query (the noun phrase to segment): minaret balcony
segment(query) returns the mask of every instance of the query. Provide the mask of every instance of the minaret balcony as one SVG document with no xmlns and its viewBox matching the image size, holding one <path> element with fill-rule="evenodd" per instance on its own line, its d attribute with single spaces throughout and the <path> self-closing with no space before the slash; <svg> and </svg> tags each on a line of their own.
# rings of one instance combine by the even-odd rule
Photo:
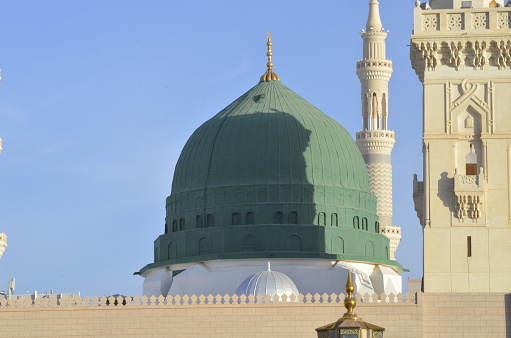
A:
<svg viewBox="0 0 511 338">
<path fill-rule="evenodd" d="M 361 60 L 357 61 L 357 69 L 365 68 L 378 67 L 392 68 L 392 61 L 390 60 L 375 60 L 368 59 L 364 60 Z"/>
<path fill-rule="evenodd" d="M 365 130 L 361 131 L 356 132 L 356 138 L 358 142 L 358 140 L 367 139 L 373 139 L 377 138 L 386 139 L 390 139 L 394 140 L 395 139 L 395 135 L 394 131 L 388 130 Z"/>
<path fill-rule="evenodd" d="M 377 154 L 385 154 L 390 155 L 395 143 L 394 132 L 389 130 L 365 130 L 363 131 L 358 131 L 356 134 L 356 142 L 362 154 L 366 154 L 370 153 Z"/>
</svg>

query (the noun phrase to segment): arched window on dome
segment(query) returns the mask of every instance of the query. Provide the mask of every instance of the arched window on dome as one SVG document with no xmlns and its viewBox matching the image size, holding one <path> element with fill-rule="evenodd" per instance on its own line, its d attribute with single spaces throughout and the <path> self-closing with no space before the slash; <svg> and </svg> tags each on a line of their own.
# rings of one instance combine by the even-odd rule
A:
<svg viewBox="0 0 511 338">
<path fill-rule="evenodd" d="M 173 220 L 173 224 L 172 229 L 173 232 L 177 232 L 177 220 Z"/>
<path fill-rule="evenodd" d="M 338 227 L 338 217 L 337 213 L 333 213 L 331 216 L 331 226 L 333 226 Z"/>
<path fill-rule="evenodd" d="M 389 259 L 389 250 L 387 246 L 385 248 L 385 258 L 388 259 Z"/>
<path fill-rule="evenodd" d="M 183 218 L 180 219 L 179 230 L 182 231 L 185 229 L 185 219 Z"/>
<path fill-rule="evenodd" d="M 369 241 L 365 243 L 367 244 L 366 245 L 365 252 L 367 257 L 374 257 L 374 246 L 373 242 Z"/>
<path fill-rule="evenodd" d="M 246 224 L 254 224 L 254 217 L 252 212 L 247 212 L 246 217 Z"/>
<path fill-rule="evenodd" d="M 354 229 L 360 229 L 359 218 L 358 216 L 354 216 L 353 219 L 353 225 Z"/>
<path fill-rule="evenodd" d="M 343 254 L 344 252 L 344 241 L 342 237 L 337 236 L 337 237 L 332 238 L 332 253 L 337 254 Z"/>
<path fill-rule="evenodd" d="M 380 233 L 380 227 L 379 222 L 375 222 L 375 231 L 376 233 Z"/>
<path fill-rule="evenodd" d="M 196 218 L 196 228 L 202 228 L 202 219 L 200 215 L 197 215 Z"/>
<path fill-rule="evenodd" d="M 302 241 L 300 237 L 296 235 L 291 235 L 286 242 L 286 251 L 302 251 Z"/>
<path fill-rule="evenodd" d="M 211 253 L 211 247 L 210 240 L 206 237 L 204 237 L 199 240 L 199 255 L 207 255 Z"/>
<path fill-rule="evenodd" d="M 298 217 L 297 212 L 293 211 L 290 214 L 290 224 L 298 224 Z"/>
<path fill-rule="evenodd" d="M 275 224 L 282 224 L 283 222 L 283 216 L 282 212 L 279 211 L 275 213 Z"/>
<path fill-rule="evenodd" d="M 252 252 L 256 251 L 257 248 L 256 241 L 255 237 L 252 235 L 245 235 L 242 240 L 242 251 L 245 252 Z"/>
<path fill-rule="evenodd" d="M 318 218 L 318 224 L 324 226 L 326 226 L 326 214 L 324 212 L 320 212 L 322 213 L 319 213 Z"/>
<path fill-rule="evenodd" d="M 214 227 L 214 218 L 212 214 L 208 214 L 206 220 L 206 227 Z"/>
<path fill-rule="evenodd" d="M 232 225 L 239 225 L 240 223 L 240 214 L 239 214 L 236 212 L 232 214 Z"/>
<path fill-rule="evenodd" d="M 177 250 L 176 243 L 172 242 L 171 242 L 168 247 L 168 259 L 172 259 L 177 257 Z"/>
<path fill-rule="evenodd" d="M 367 232 L 368 228 L 368 225 L 367 218 L 363 217 L 362 220 L 362 230 L 366 230 Z"/>
<path fill-rule="evenodd" d="M 233 213 L 232 216 L 232 225 L 239 225 L 240 223 L 240 217 L 239 213 Z"/>
</svg>

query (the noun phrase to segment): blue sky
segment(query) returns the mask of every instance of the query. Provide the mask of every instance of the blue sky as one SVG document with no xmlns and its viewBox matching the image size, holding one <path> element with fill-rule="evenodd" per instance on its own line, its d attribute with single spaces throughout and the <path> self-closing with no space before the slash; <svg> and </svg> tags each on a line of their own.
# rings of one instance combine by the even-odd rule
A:
<svg viewBox="0 0 511 338">
<path fill-rule="evenodd" d="M 8 234 L 9 246 L 0 262 L 0 291 L 12 276 L 17 280 L 17 293 L 39 291 L 80 292 L 84 295 L 141 294 L 143 279 L 131 274 L 152 261 L 153 240 L 164 231 L 165 199 L 169 194 L 174 167 L 184 143 L 196 128 L 254 85 L 265 71 L 266 33 L 272 32 L 275 70 L 286 85 L 339 122 L 353 135 L 361 128 L 360 87 L 354 66 L 362 54 L 362 41 L 358 32 L 365 26 L 369 1 L 287 0 L 250 2 L 227 0 L 213 1 L 55 0 L 41 1 L 0 2 L 0 64 L 3 80 L 0 84 L 0 129 L 4 150 L 0 157 L 0 230 Z M 413 209 L 411 176 L 422 173 L 421 144 L 422 88 L 408 60 L 414 1 L 380 0 L 383 26 L 390 30 L 386 56 L 394 62 L 394 73 L 390 85 L 390 128 L 395 130 L 397 142 L 393 154 L 394 176 L 394 223 L 402 227 L 403 240 L 397 254 L 398 261 L 412 271 L 403 277 L 420 278 L 422 274 L 422 246 L 421 229 Z"/>
</svg>

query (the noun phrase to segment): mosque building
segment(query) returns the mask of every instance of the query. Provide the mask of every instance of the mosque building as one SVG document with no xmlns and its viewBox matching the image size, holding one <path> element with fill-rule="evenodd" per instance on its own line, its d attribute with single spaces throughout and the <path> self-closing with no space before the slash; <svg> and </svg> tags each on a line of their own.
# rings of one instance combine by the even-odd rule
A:
<svg viewBox="0 0 511 338">
<path fill-rule="evenodd" d="M 405 270 L 393 257 L 400 239 L 400 228 L 392 226 L 392 171 L 390 155 L 394 142 L 394 133 L 388 129 L 388 83 L 393 67 L 385 55 L 385 39 L 387 34 L 382 27 L 377 0 L 370 0 L 366 31 L 361 34 L 364 42 L 363 60 L 357 62 L 357 73 L 361 81 L 363 130 L 357 134 L 357 144 L 343 127 L 283 84 L 273 69 L 271 35 L 267 36 L 268 58 L 267 69 L 257 84 L 197 129 L 186 143 L 175 168 L 171 195 L 167 198 L 165 232 L 154 241 L 154 261 L 137 272 L 144 277 L 144 295 L 183 295 L 251 293 L 341 293 L 343 284 L 331 282 L 346 279 L 347 271 L 354 273 L 357 291 L 363 293 L 400 293 L 402 289 L 401 273 Z"/>
<path fill-rule="evenodd" d="M 356 142 L 343 127 L 283 84 L 273 69 L 272 39 L 268 36 L 268 68 L 257 84 L 194 131 L 183 149 L 175 169 L 171 193 L 167 200 L 164 233 L 154 241 L 154 260 L 136 273 L 144 277 L 144 297 L 88 297 L 38 298 L 29 296 L 0 301 L 4 317 L 2 332 L 7 336 L 209 336 L 221 337 L 312 336 L 317 326 L 317 336 L 363 336 L 346 322 L 355 322 L 355 329 L 373 328 L 372 337 L 405 337 L 510 337 L 511 275 L 511 0 L 433 0 L 415 3 L 414 28 L 410 44 L 411 64 L 423 85 L 423 174 L 413 180 L 413 201 L 423 232 L 424 275 L 419 289 L 405 297 L 390 295 L 401 292 L 402 267 L 393 257 L 400 240 L 400 228 L 392 224 L 391 153 L 395 137 L 388 124 L 389 81 L 393 65 L 385 56 L 386 33 L 382 27 L 377 0 L 370 0 L 366 30 L 362 32 L 365 56 L 356 65 L 361 84 L 362 130 L 356 133 Z M 356 311 L 368 320 L 382 326 L 370 326 L 354 314 L 355 290 L 360 301 Z M 343 298 L 348 312 L 333 324 L 323 325 L 337 317 Z M 354 287 L 349 278 L 344 299 L 340 282 L 349 276 L 354 275 Z M 269 294 L 275 297 L 249 297 Z"/>
</svg>

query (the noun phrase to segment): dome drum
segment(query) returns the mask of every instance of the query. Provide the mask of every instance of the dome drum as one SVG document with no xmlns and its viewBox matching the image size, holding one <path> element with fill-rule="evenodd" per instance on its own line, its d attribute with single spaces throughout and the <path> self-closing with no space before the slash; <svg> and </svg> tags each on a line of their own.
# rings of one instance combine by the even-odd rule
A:
<svg viewBox="0 0 511 338">
<path fill-rule="evenodd" d="M 397 262 L 389 260 L 389 239 L 371 229 L 364 231 L 357 229 L 344 227 L 334 228 L 329 226 L 321 227 L 314 225 L 275 225 L 236 226 L 196 229 L 171 234 L 161 235 L 155 242 L 155 262 L 146 267 L 150 269 L 157 267 L 177 264 L 222 259 L 271 258 L 315 258 L 335 260 L 345 260 L 365 262 L 372 262 L 392 266 Z"/>
</svg>

